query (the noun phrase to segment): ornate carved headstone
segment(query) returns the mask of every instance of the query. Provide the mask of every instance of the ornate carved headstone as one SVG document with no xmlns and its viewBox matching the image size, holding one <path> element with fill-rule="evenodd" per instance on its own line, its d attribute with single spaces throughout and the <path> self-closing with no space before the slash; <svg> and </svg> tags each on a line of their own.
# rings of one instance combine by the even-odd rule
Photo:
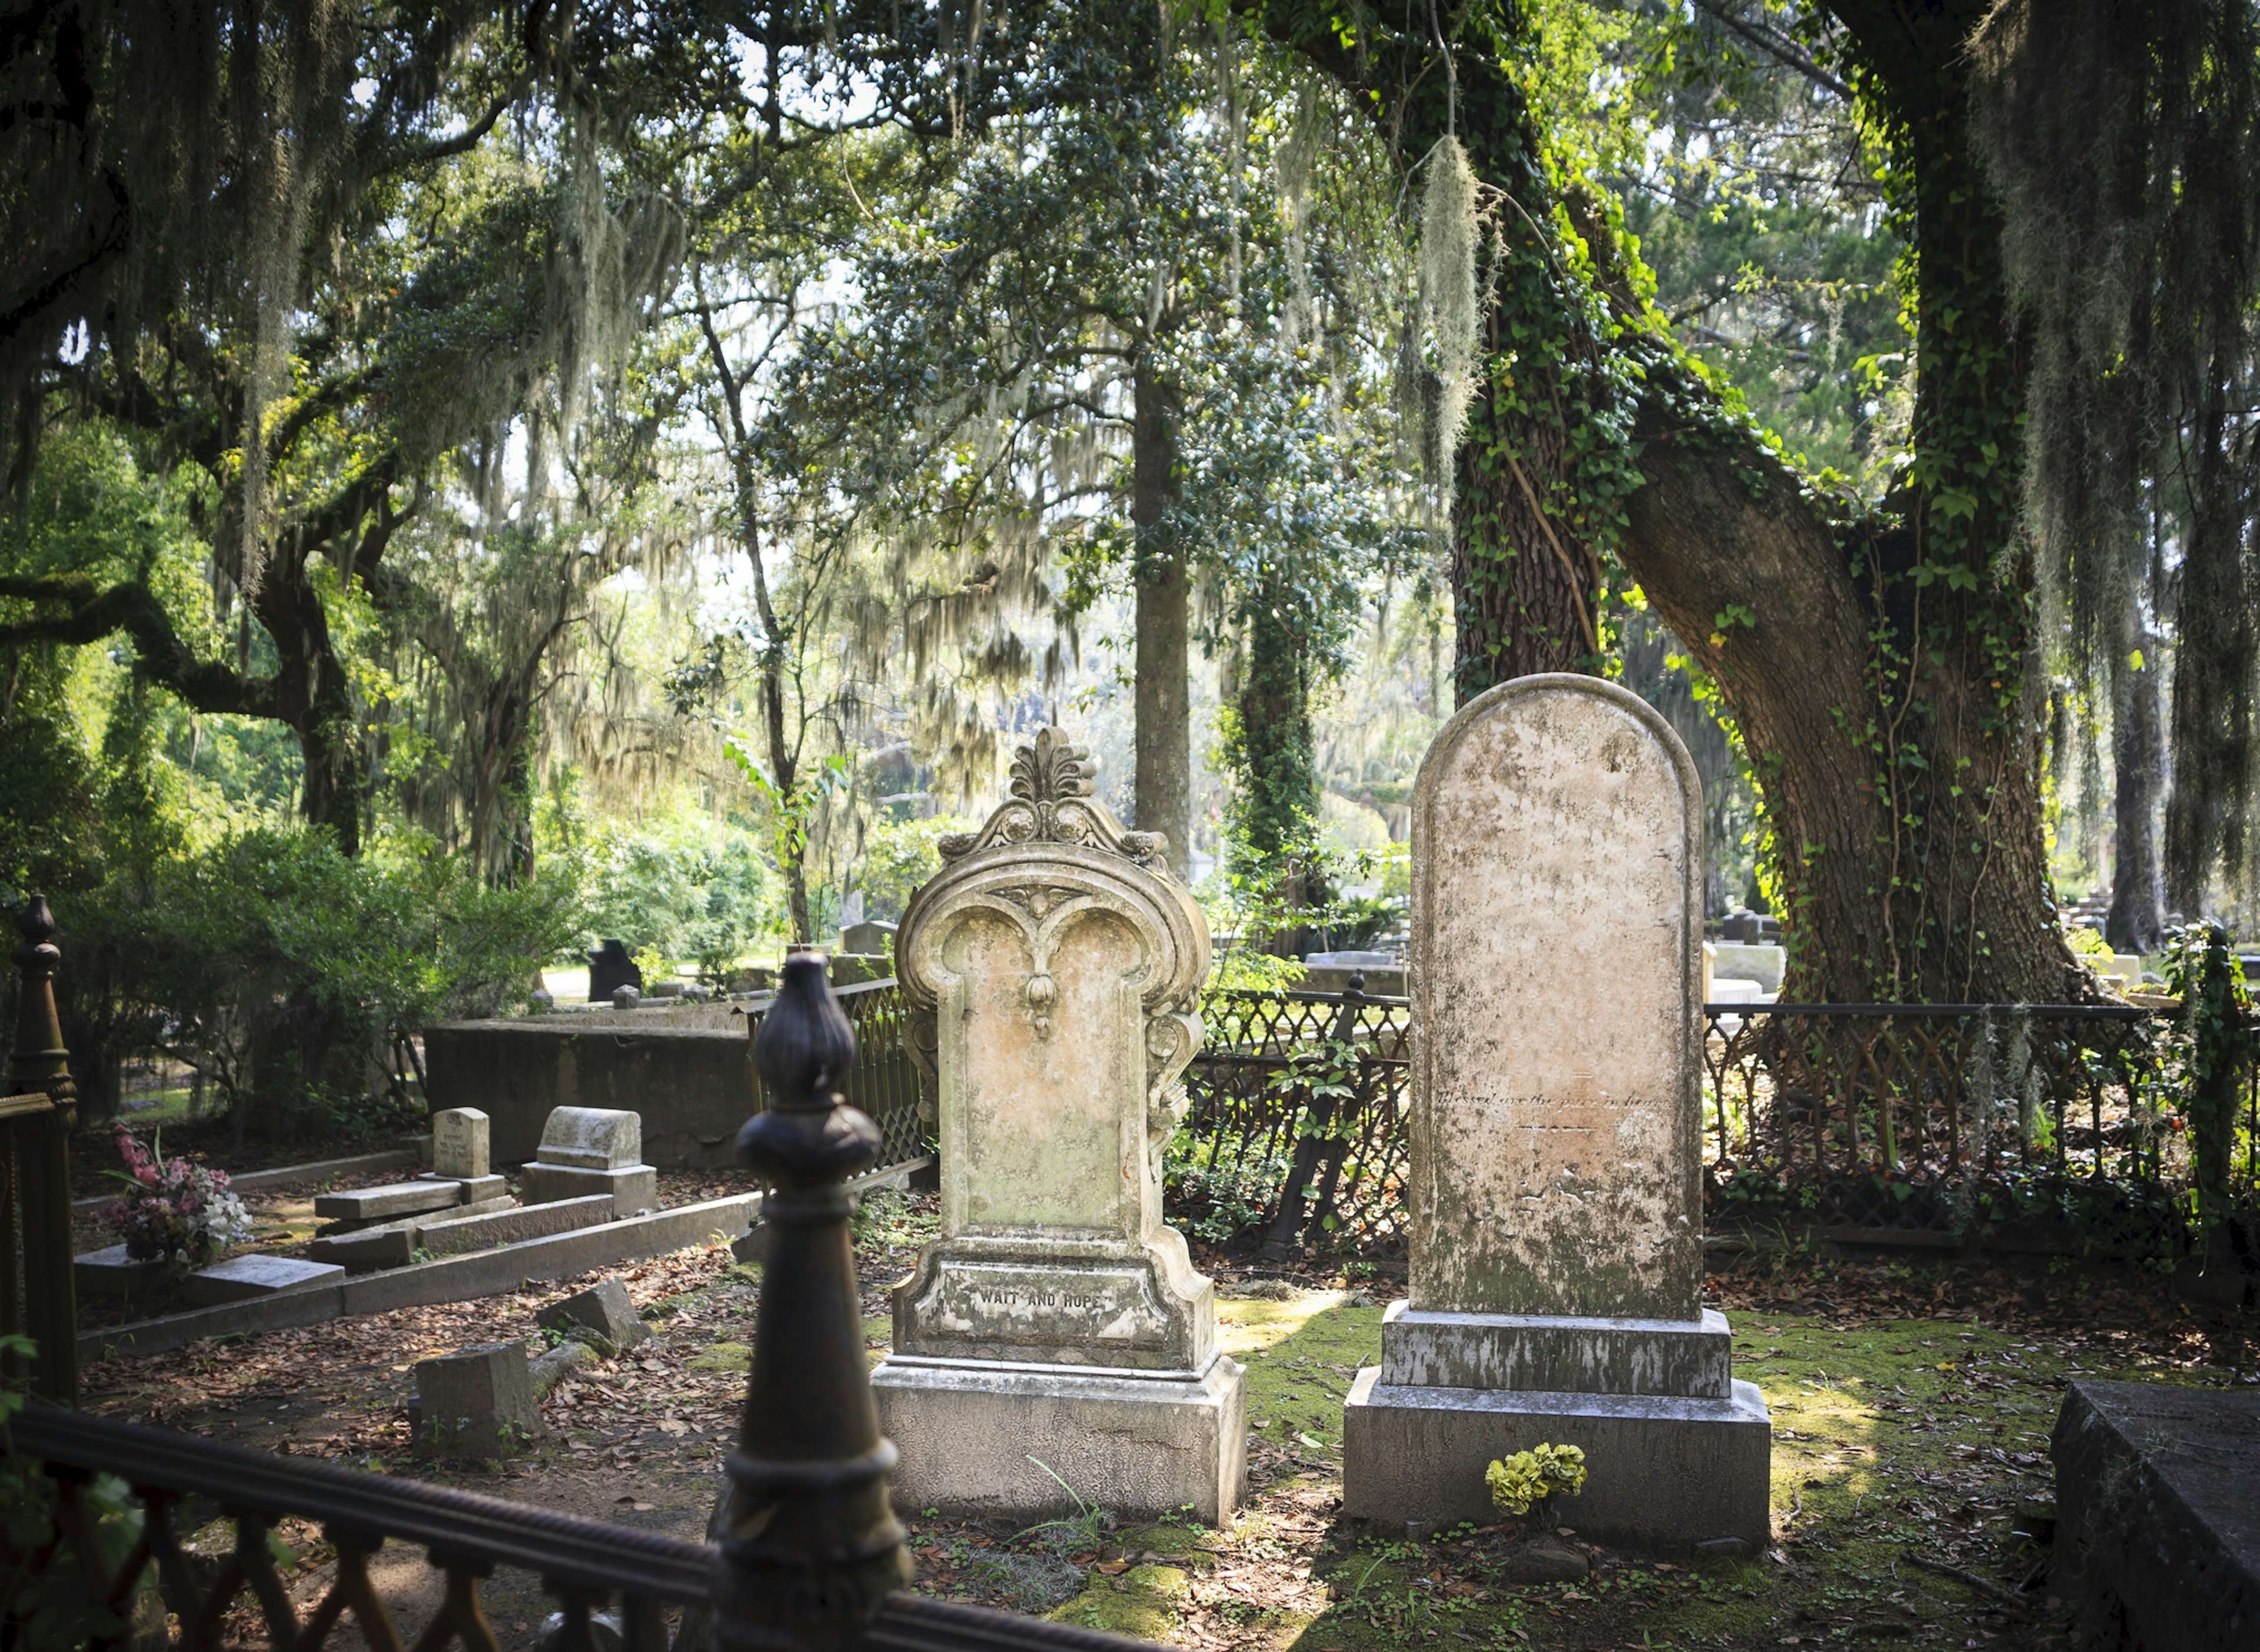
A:
<svg viewBox="0 0 2260 1652">
<path fill-rule="evenodd" d="M 1574 1511 L 1577 1530 L 1605 1541 L 1669 1549 L 1722 1537 L 1763 1544 L 1769 1531 L 1770 1422 L 1756 1387 L 1732 1380 L 1727 1321 L 1703 1305 L 1699 1165 L 1701 815 L 1700 784 L 1683 746 L 1661 715 L 1622 688 L 1589 676 L 1558 675 L 1519 678 L 1476 697 L 1438 733 L 1416 780 L 1412 813 L 1411 1291 L 1384 1319 L 1383 1362 L 1359 1373 L 1346 1413 L 1345 1513 L 1377 1526 L 1491 1518 L 1483 1474 L 1490 1460 L 1544 1441 L 1584 1448 L 1590 1479 Z"/>
<path fill-rule="evenodd" d="M 1088 755 L 1048 728 L 1013 762 L 1009 796 L 978 832 L 942 840 L 943 870 L 912 899 L 896 941 L 897 972 L 912 1013 L 910 1041 L 938 1097 L 942 1232 L 894 1295 L 894 1352 L 873 1376 L 885 1427 L 904 1453 L 895 1487 L 906 1503 L 1037 1514 L 1069 1503 L 1055 1473 L 1086 1500 L 1129 1513 L 1195 1505 L 1211 1520 L 1230 1512 L 1244 1478 L 1243 1372 L 1215 1348 L 1212 1292 L 1161 1212 L 1161 1153 L 1185 1105 L 1179 1079 L 1201 1036 L 1195 1005 L 1210 962 L 1206 926 L 1188 892 L 1169 876 L 1160 835 L 1125 831 L 1094 797 Z"/>
</svg>

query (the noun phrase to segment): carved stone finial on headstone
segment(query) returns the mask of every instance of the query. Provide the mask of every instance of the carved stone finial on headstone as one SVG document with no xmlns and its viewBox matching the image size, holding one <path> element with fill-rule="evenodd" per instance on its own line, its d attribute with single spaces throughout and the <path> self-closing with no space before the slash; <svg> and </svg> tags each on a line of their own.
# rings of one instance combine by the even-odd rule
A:
<svg viewBox="0 0 2260 1652">
<path fill-rule="evenodd" d="M 1085 747 L 1069 743 L 1056 729 L 1048 726 L 1039 731 L 1033 743 L 1019 748 L 1011 764 L 1008 796 L 976 833 L 948 834 L 939 840 L 938 850 L 945 864 L 975 852 L 1005 844 L 1045 842 L 1081 845 L 1120 855 L 1167 877 L 1164 834 L 1126 830 L 1096 797 L 1093 779 L 1098 768 Z"/>
<path fill-rule="evenodd" d="M 1029 1463 L 1033 1455 L 1091 1500 L 1126 1512 L 1158 1513 L 1190 1502 L 1215 1520 L 1236 1502 L 1244 1470 L 1241 1372 L 1216 1348 L 1212 1290 L 1161 1214 L 1162 1150 L 1186 1105 L 1180 1077 L 1200 1041 L 1197 998 L 1209 965 L 1208 932 L 1191 894 L 1166 871 L 1156 834 L 1126 833 L 1094 797 L 1088 754 L 1047 728 L 1014 761 L 1011 794 L 978 832 L 945 847 L 943 869 L 912 898 L 895 940 L 896 970 L 911 1016 L 908 1043 L 933 1087 L 941 1171 L 941 1234 L 895 1295 L 895 1351 L 873 1377 L 883 1415 L 905 1455 L 898 1487 L 908 1501 L 1036 1516 L 1066 1503 L 1057 1481 Z"/>
</svg>

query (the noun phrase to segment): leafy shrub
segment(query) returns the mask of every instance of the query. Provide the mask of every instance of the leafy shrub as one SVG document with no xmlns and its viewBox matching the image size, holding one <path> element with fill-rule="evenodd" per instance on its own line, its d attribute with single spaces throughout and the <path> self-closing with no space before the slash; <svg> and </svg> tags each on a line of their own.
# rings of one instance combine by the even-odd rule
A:
<svg viewBox="0 0 2260 1652">
<path fill-rule="evenodd" d="M 781 897 L 749 834 L 729 826 L 715 830 L 701 821 L 602 837 L 589 855 L 586 926 L 591 940 L 619 937 L 637 955 L 694 961 L 702 977 L 720 985 L 732 966 L 781 920 Z"/>
<path fill-rule="evenodd" d="M 955 816 L 938 816 L 932 819 L 883 822 L 874 826 L 865 833 L 862 854 L 854 881 L 865 894 L 867 916 L 876 920 L 898 921 L 913 893 L 940 870 L 939 840 L 947 834 L 973 831 L 975 824 Z"/>
<path fill-rule="evenodd" d="M 241 1135 L 254 1112 L 282 1134 L 316 1131 L 364 1137 L 421 1111 L 410 1089 L 412 1033 L 435 1019 L 492 1014 L 531 988 L 540 964 L 570 942 L 579 928 L 579 901 L 570 880 L 548 873 L 507 890 L 488 887 L 461 858 L 424 853 L 347 859 L 319 828 L 261 828 L 240 833 L 54 904 L 66 963 L 57 980 L 67 1040 L 93 1117 L 103 1117 L 102 1095 L 115 1098 L 117 1064 L 131 1053 L 158 1053 L 185 1062 L 215 1089 Z"/>
</svg>

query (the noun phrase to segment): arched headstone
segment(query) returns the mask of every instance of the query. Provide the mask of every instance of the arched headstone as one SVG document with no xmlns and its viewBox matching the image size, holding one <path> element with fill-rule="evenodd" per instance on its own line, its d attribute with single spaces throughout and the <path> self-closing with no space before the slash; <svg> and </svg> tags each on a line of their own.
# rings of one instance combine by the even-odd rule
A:
<svg viewBox="0 0 2260 1652">
<path fill-rule="evenodd" d="M 1626 690 L 1593 677 L 1553 674 L 1511 681 L 1472 700 L 1437 735 L 1417 777 L 1412 816 L 1411 1291 L 1384 1319 L 1383 1363 L 1362 1371 L 1348 1399 L 1344 1511 L 1375 1526 L 1491 1518 L 1483 1475 L 1489 1461 L 1541 1442 L 1584 1448 L 1590 1480 L 1574 1511 L 1577 1530 L 1603 1540 L 1667 1549 L 1729 1536 L 1761 1544 L 1767 1535 L 1770 1427 L 1757 1389 L 1732 1380 L 1727 1321 L 1703 1305 L 1699 1141 L 1702 801 L 1693 764 L 1663 718 Z"/>
<path fill-rule="evenodd" d="M 943 840 L 943 869 L 913 898 L 896 940 L 895 968 L 912 1014 L 908 1041 L 938 1093 L 942 1231 L 894 1294 L 894 1351 L 872 1376 L 885 1431 L 902 1451 L 893 1485 L 903 1505 L 1035 1516 L 1072 1506 L 1070 1496 L 1125 1513 L 1158 1513 L 1190 1504 L 1212 1521 L 1227 1517 L 1240 1497 L 1245 1464 L 1244 1373 L 1216 1348 L 1212 1289 L 1161 1213 L 1161 1153 L 1185 1106 L 1180 1078 L 1202 1035 L 1195 1005 L 1210 962 L 1207 927 L 1187 890 L 1170 876 L 1158 836 L 1125 831 L 1094 797 L 1088 754 L 1046 728 L 1014 761 L 1010 796 L 977 833 Z"/>
</svg>

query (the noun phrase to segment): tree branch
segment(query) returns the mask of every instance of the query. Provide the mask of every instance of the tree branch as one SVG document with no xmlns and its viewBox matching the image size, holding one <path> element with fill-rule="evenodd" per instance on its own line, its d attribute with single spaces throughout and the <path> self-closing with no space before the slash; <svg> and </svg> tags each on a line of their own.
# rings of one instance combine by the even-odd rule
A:
<svg viewBox="0 0 2260 1652">
<path fill-rule="evenodd" d="M 0 647 L 43 641 L 86 646 L 123 631 L 135 646 L 137 671 L 168 688 L 199 712 L 279 718 L 273 677 L 244 677 L 228 668 L 198 660 L 190 647 L 180 639 L 162 605 L 145 584 L 132 580 L 101 590 L 84 575 L 0 577 L 0 597 L 69 604 L 68 614 L 0 625 Z"/>
<path fill-rule="evenodd" d="M 1729 10 L 1723 0 L 1694 0 L 1699 10 L 1763 54 L 1849 103 L 1853 94 L 1849 85 L 1827 71 L 1792 42 L 1769 30 L 1753 25 Z"/>
</svg>

